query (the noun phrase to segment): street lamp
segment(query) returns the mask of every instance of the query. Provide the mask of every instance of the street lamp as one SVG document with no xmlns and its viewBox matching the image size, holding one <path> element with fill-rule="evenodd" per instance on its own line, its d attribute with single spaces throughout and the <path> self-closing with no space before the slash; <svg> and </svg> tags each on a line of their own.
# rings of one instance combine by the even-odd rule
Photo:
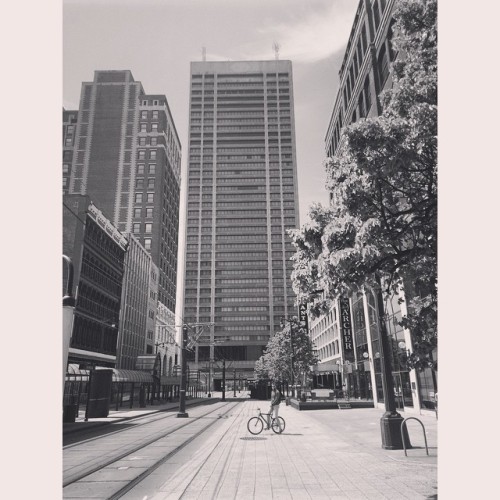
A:
<svg viewBox="0 0 500 500">
<path fill-rule="evenodd" d="M 290 323 L 290 341 L 292 354 L 291 359 L 291 373 L 292 393 L 292 397 L 295 397 L 294 373 L 294 362 L 295 354 L 293 338 L 293 326 L 297 319 L 295 316 L 290 319 L 281 316 L 280 323 L 281 328 L 285 328 L 285 323 Z"/>
<path fill-rule="evenodd" d="M 64 397 L 64 391 L 69 350 L 71 339 L 73 325 L 75 302 L 76 302 L 73 293 L 74 267 L 71 258 L 63 254 L 63 260 L 66 262 L 68 270 L 68 277 L 66 285 L 66 290 L 62 300 L 63 312 L 63 361 L 62 365 L 63 371 L 63 383 L 62 387 Z"/>
<path fill-rule="evenodd" d="M 180 383 L 179 406 L 179 411 L 177 414 L 177 418 L 185 418 L 189 416 L 185 409 L 186 395 L 187 369 L 187 352 L 188 330 L 188 326 L 183 324 L 182 331 L 182 338 L 181 361 L 181 372 Z"/>
<path fill-rule="evenodd" d="M 386 410 L 380 421 L 381 427 L 382 447 L 385 449 L 403 449 L 406 444 L 406 448 L 411 448 L 408 434 L 405 426 L 403 437 L 401 431 L 401 426 L 404 418 L 397 412 L 391 361 L 388 354 L 391 352 L 385 316 L 380 275 L 376 275 L 377 287 L 377 295 L 376 299 L 379 322 L 380 351 L 381 365 L 382 371 L 381 375 L 384 394 L 384 402 Z"/>
</svg>

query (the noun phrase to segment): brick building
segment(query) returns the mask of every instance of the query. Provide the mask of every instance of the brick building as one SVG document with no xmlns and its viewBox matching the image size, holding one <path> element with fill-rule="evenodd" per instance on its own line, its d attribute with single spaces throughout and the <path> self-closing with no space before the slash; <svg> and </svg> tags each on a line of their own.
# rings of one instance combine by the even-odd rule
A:
<svg viewBox="0 0 500 500">
<path fill-rule="evenodd" d="M 171 310 L 175 312 L 177 269 L 181 147 L 170 110 L 165 95 L 146 95 L 141 83 L 134 80 L 130 71 L 96 71 L 92 82 L 82 82 L 81 98 L 76 123 L 68 124 L 73 111 L 62 112 L 65 123 L 63 177 L 67 192 L 74 194 L 87 194 L 121 233 L 132 233 L 150 253 L 153 261 L 159 267 L 158 299 Z M 70 137 L 74 145 L 71 151 Z"/>
</svg>

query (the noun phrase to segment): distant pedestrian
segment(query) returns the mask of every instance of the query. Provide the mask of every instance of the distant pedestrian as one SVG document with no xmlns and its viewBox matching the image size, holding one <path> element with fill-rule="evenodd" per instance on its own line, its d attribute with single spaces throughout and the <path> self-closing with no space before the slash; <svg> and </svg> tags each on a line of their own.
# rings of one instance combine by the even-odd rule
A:
<svg viewBox="0 0 500 500">
<path fill-rule="evenodd" d="M 278 419 L 279 406 L 282 398 L 282 394 L 280 390 L 278 385 L 273 383 L 271 395 L 271 403 L 268 420 L 268 429 L 270 428 L 271 422 L 271 418 Z"/>
</svg>

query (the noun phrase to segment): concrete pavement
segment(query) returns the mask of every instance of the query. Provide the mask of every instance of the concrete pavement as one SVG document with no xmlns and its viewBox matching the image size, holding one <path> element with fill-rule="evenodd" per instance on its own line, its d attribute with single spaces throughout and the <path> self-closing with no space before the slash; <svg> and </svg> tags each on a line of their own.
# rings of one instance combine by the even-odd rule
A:
<svg viewBox="0 0 500 500">
<path fill-rule="evenodd" d="M 125 500 L 217 499 L 325 499 L 338 498 L 361 499 L 437 499 L 437 419 L 432 415 L 416 415 L 402 412 L 403 417 L 417 417 L 425 427 L 430 456 L 426 455 L 422 429 L 417 421 L 407 421 L 412 448 L 406 457 L 403 450 L 382 450 L 381 445 L 380 418 L 384 411 L 379 409 L 321 410 L 300 412 L 282 403 L 279 414 L 286 420 L 286 430 L 281 436 L 265 430 L 259 436 L 252 436 L 246 429 L 248 418 L 256 414 L 258 406 L 264 413 L 268 410 L 269 402 L 248 400 L 236 407 L 228 418 L 221 419 L 202 439 L 198 438 L 165 463 L 143 482 L 124 496 Z M 145 409 L 117 412 L 108 421 L 119 421 L 137 415 L 165 409 L 164 405 Z"/>
</svg>

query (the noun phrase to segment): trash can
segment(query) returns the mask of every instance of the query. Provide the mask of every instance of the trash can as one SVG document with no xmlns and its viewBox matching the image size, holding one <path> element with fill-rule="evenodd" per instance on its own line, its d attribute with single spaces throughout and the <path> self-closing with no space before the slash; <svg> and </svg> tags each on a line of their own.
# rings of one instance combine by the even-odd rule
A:
<svg viewBox="0 0 500 500">
<path fill-rule="evenodd" d="M 286 406 L 289 406 L 290 404 L 290 398 L 288 395 L 285 399 Z"/>
<path fill-rule="evenodd" d="M 63 406 L 63 422 L 66 423 L 74 423 L 77 415 L 78 409 L 77 405 L 71 404 Z"/>
<path fill-rule="evenodd" d="M 139 406 L 142 408 L 146 407 L 146 394 L 145 387 L 142 385 L 141 384 L 139 395 Z"/>
</svg>

